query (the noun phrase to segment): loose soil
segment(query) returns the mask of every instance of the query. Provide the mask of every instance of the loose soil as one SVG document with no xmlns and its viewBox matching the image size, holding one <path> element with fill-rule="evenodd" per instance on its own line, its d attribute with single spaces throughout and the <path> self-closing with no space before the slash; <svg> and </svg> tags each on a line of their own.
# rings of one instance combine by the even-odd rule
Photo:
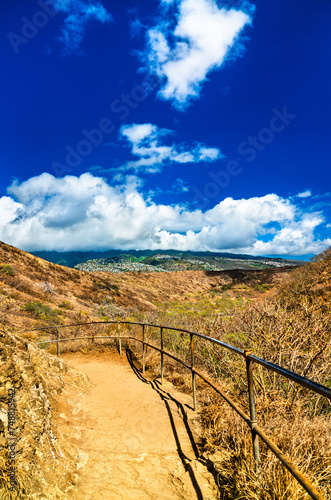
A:
<svg viewBox="0 0 331 500">
<path fill-rule="evenodd" d="M 78 444 L 81 450 L 81 456 L 86 456 L 87 462 L 77 485 L 68 497 L 73 500 L 105 499 L 118 500 L 145 500 L 198 499 L 213 500 L 219 498 L 219 494 L 214 477 L 198 454 L 192 430 L 196 416 L 192 408 L 192 398 L 176 391 L 172 384 L 165 381 L 162 386 L 159 380 L 144 376 L 132 360 L 129 351 L 121 357 L 115 353 L 102 353 L 98 355 L 86 355 L 78 353 L 65 354 L 63 358 L 74 367 L 88 376 L 93 386 L 85 394 L 75 395 L 80 399 L 74 403 L 82 410 L 80 420 L 75 419 L 76 431 L 81 434 Z"/>
</svg>

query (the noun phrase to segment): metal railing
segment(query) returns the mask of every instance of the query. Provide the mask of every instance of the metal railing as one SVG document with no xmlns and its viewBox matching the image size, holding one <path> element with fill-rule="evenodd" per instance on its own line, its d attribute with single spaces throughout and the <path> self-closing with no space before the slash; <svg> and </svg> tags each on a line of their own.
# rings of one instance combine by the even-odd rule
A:
<svg viewBox="0 0 331 500">
<path fill-rule="evenodd" d="M 38 344 L 47 344 L 55 342 L 57 346 L 57 353 L 60 357 L 60 344 L 64 342 L 90 339 L 93 341 L 98 338 L 109 339 L 116 339 L 118 343 L 119 353 L 122 354 L 122 340 L 127 339 L 140 342 L 142 346 L 143 374 L 145 373 L 146 363 L 146 350 L 148 346 L 161 354 L 161 383 L 163 383 L 164 373 L 164 355 L 176 361 L 191 371 L 192 375 L 193 405 L 197 411 L 197 399 L 196 376 L 200 377 L 203 381 L 211 387 L 233 408 L 248 425 L 251 430 L 256 474 L 259 474 L 260 464 L 259 438 L 263 441 L 314 500 L 325 500 L 323 496 L 286 456 L 282 452 L 257 423 L 253 369 L 254 362 L 284 377 L 331 400 L 331 390 L 324 386 L 299 375 L 282 367 L 267 361 L 252 354 L 250 350 L 243 350 L 214 338 L 198 333 L 178 328 L 138 322 L 122 321 L 103 321 L 101 322 L 78 323 L 71 325 L 64 325 L 28 330 L 35 331 L 55 330 L 57 338 L 53 340 L 39 341 Z M 246 414 L 235 401 L 226 394 L 202 373 L 195 368 L 195 341 L 196 336 L 245 358 L 250 416 Z M 166 330 L 179 332 L 190 336 L 190 362 L 187 362 L 164 349 L 164 334 Z M 99 336 L 94 334 L 89 337 L 60 338 L 59 330 L 66 328 L 102 324 L 110 324 L 117 325 L 118 330 L 116 335 Z M 156 328 L 160 330 L 160 348 L 146 341 L 146 327 Z M 122 335 L 120 325 L 133 325 L 142 327 L 142 339 L 129 335 Z"/>
</svg>

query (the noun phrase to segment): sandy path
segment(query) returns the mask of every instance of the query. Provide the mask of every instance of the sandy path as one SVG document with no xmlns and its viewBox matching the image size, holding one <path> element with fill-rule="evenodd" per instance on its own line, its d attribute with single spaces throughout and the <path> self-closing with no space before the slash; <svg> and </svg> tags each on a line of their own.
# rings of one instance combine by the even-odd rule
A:
<svg viewBox="0 0 331 500">
<path fill-rule="evenodd" d="M 86 355 L 76 353 L 64 355 L 64 359 L 89 377 L 92 387 L 87 394 L 80 395 L 79 406 L 84 409 L 85 416 L 74 425 L 81 431 L 80 448 L 89 458 L 82 474 L 80 482 L 70 496 L 72 500 L 105 499 L 123 500 L 172 499 L 196 499 L 215 500 L 218 496 L 214 479 L 205 466 L 198 461 L 195 446 L 187 420 L 195 415 L 189 407 L 192 403 L 191 398 L 175 391 L 170 383 L 166 383 L 162 386 L 156 381 L 144 379 L 136 368 L 129 363 L 126 354 L 121 358 L 116 354 Z"/>
</svg>

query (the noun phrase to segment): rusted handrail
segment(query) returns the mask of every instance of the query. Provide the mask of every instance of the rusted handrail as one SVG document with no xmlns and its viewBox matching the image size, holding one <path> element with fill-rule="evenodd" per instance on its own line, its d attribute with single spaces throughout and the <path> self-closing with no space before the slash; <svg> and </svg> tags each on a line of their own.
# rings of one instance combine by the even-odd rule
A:
<svg viewBox="0 0 331 500">
<path fill-rule="evenodd" d="M 214 338 L 195 332 L 179 328 L 140 322 L 122 321 L 105 321 L 91 322 L 32 329 L 27 331 L 35 331 L 56 330 L 57 339 L 37 342 L 41 344 L 57 342 L 57 354 L 60 355 L 60 342 L 82 339 L 86 339 L 90 337 L 77 337 L 69 339 L 59 339 L 59 329 L 77 326 L 84 326 L 100 324 L 118 324 L 118 336 L 101 336 L 93 335 L 93 340 L 99 338 L 113 338 L 118 340 L 121 355 L 121 340 L 126 338 L 142 343 L 143 365 L 143 373 L 145 373 L 146 350 L 147 346 L 161 353 L 161 380 L 163 384 L 164 368 L 164 355 L 165 355 L 180 363 L 192 372 L 192 384 L 194 409 L 197 410 L 196 376 L 198 376 L 217 392 L 241 417 L 251 428 L 256 473 L 259 474 L 260 464 L 260 458 L 258 437 L 260 437 L 267 446 L 277 457 L 314 500 L 326 500 L 310 482 L 281 451 L 257 424 L 254 393 L 253 363 L 256 363 L 289 379 L 331 400 L 331 390 L 324 386 L 275 364 L 253 355 L 249 350 L 243 350 Z M 194 337 L 200 338 L 240 355 L 245 359 L 247 375 L 250 417 L 243 411 L 238 404 L 234 401 L 203 374 L 198 371 L 195 367 L 194 344 Z M 164 330 L 176 331 L 190 335 L 190 347 L 191 361 L 188 363 L 164 350 Z M 120 330 L 120 324 L 142 326 L 142 341 L 133 336 L 122 336 Z M 152 345 L 146 339 L 146 327 L 156 328 L 160 329 L 161 348 Z"/>
</svg>

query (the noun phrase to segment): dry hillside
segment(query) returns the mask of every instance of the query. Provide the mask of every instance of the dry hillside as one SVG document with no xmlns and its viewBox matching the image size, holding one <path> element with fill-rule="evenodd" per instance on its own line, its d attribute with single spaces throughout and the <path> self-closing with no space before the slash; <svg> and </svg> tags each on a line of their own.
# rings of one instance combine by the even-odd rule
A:
<svg viewBox="0 0 331 500">
<path fill-rule="evenodd" d="M 232 342 L 251 342 L 257 353 L 268 359 L 285 364 L 324 383 L 329 369 L 329 355 L 330 251 L 316 262 L 294 272 L 289 269 L 211 272 L 193 271 L 166 273 L 89 273 L 55 265 L 0 242 L 0 471 L 0 497 L 9 500 L 17 498 L 64 499 L 77 480 L 79 469 L 84 463 L 84 457 L 80 455 L 75 430 L 77 411 L 68 398 L 69 391 L 79 393 L 88 382 L 62 361 L 36 347 L 30 328 L 105 318 L 126 318 L 136 314 L 157 320 L 177 321 L 185 328 L 184 320 L 192 313 L 197 329 L 204 328 L 204 318 L 216 316 L 222 321 L 222 313 L 227 308 L 235 309 L 236 314 L 224 314 L 229 324 L 221 322 L 217 334 Z M 280 446 L 291 456 L 297 450 L 298 436 L 304 436 L 303 429 L 318 429 L 318 440 L 312 441 L 308 432 L 300 450 L 308 449 L 302 460 L 305 465 L 309 453 L 322 463 L 315 476 L 323 485 L 328 483 L 329 475 L 319 471 L 329 467 L 328 421 L 317 414 L 317 402 L 312 416 L 308 402 L 297 399 L 296 407 L 288 408 L 289 395 L 281 384 L 261 378 L 263 391 L 257 393 L 259 406 L 269 418 L 268 424 L 271 434 L 277 436 L 277 429 L 282 429 Z M 208 396 L 201 410 L 206 451 L 223 450 L 222 461 L 218 454 L 219 478 L 230 498 L 237 498 L 245 492 L 245 498 L 256 500 L 254 481 L 243 472 L 243 464 L 250 463 L 250 437 L 248 431 L 243 435 L 242 423 L 234 419 L 233 415 Z M 15 387 L 17 408 L 17 425 L 16 438 L 18 495 L 9 493 L 8 428 L 8 391 Z M 281 493 L 284 485 L 278 464 L 270 458 L 265 463 L 265 495 L 258 498 L 288 498 L 284 496 L 268 496 L 275 488 L 275 477 Z M 233 379 L 236 366 L 221 374 L 230 391 L 246 396 L 243 378 Z M 211 352 L 205 370 L 223 371 L 225 361 Z M 294 410 L 307 420 L 301 423 L 289 414 Z M 324 465 L 317 455 L 319 449 L 325 450 Z M 269 394 L 278 405 L 270 404 L 266 398 Z M 302 330 L 311 333 L 303 338 L 299 337 Z M 287 434 L 289 415 L 293 424 Z M 322 413 L 328 410 L 318 402 Z M 294 499 L 305 498 L 299 494 Z M 202 362 L 206 353 L 201 352 Z M 225 435 L 220 429 L 228 429 Z M 291 489 L 297 485 L 291 482 Z M 215 335 L 215 327 L 210 332 Z"/>
<path fill-rule="evenodd" d="M 241 297 L 245 300 L 259 297 L 275 287 L 289 274 L 290 268 L 245 271 L 239 270 L 216 272 L 192 271 L 181 271 L 170 273 L 131 273 L 113 274 L 104 272 L 90 273 L 56 265 L 0 242 L 0 323 L 11 332 L 19 332 L 40 326 L 69 323 L 129 316 L 135 310 L 154 310 L 160 307 L 167 307 L 167 304 L 189 303 L 193 307 L 203 299 L 208 300 L 213 307 L 217 307 L 217 300 L 225 294 L 230 300 Z"/>
</svg>

